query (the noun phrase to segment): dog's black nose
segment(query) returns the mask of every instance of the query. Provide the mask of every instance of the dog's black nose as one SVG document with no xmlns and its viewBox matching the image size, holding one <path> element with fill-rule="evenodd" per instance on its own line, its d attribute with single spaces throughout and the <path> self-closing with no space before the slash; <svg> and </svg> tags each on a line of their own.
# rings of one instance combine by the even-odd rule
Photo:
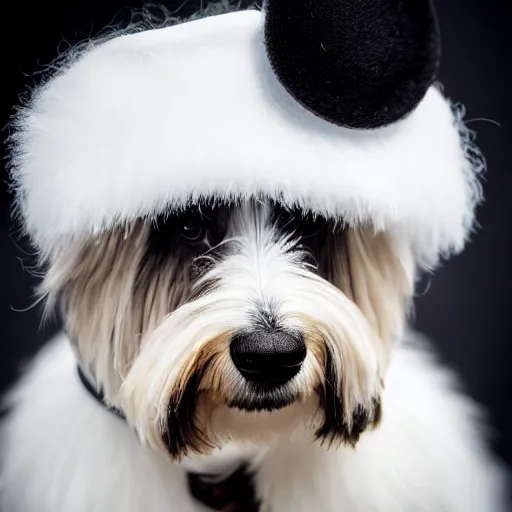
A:
<svg viewBox="0 0 512 512">
<path fill-rule="evenodd" d="M 230 347 L 231 357 L 236 367 L 246 380 L 263 385 L 277 386 L 290 380 L 299 372 L 307 352 L 303 336 L 299 333 L 282 331 L 283 330 L 267 331 L 260 331 L 240 332 L 234 335 Z"/>
</svg>

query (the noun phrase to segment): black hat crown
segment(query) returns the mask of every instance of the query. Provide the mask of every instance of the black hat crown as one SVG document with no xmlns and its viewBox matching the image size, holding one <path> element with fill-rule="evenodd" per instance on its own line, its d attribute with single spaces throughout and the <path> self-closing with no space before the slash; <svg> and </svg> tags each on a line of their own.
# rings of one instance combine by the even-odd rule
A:
<svg viewBox="0 0 512 512">
<path fill-rule="evenodd" d="M 268 0 L 264 3 L 265 15 L 265 41 L 269 60 L 278 79 L 296 101 L 319 117 L 338 125 L 351 128 L 372 129 L 393 123 L 407 116 L 423 98 L 436 77 L 440 53 L 440 36 L 434 7 L 431 0 Z"/>
</svg>

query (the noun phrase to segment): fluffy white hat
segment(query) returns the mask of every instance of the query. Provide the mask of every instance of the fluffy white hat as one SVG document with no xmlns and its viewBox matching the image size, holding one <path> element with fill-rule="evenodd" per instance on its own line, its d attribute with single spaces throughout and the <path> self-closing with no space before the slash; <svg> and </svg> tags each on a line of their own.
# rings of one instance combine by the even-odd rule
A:
<svg viewBox="0 0 512 512">
<path fill-rule="evenodd" d="M 462 248 L 473 223 L 473 209 L 481 197 L 477 176 L 483 165 L 458 114 L 434 83 L 439 51 L 437 25 L 431 1 L 269 0 L 263 9 L 228 13 L 116 37 L 92 46 L 40 87 L 17 117 L 12 138 L 12 177 L 25 229 L 40 249 L 47 252 L 70 237 L 83 237 L 138 217 L 148 216 L 206 198 L 233 199 L 261 194 L 354 224 L 367 223 L 408 238 L 420 263 L 434 265 L 440 256 Z"/>
</svg>

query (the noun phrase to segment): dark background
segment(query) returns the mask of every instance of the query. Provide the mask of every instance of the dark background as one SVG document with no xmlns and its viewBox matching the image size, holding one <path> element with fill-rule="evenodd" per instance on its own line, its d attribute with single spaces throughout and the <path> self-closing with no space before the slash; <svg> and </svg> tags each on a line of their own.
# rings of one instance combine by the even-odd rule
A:
<svg viewBox="0 0 512 512">
<path fill-rule="evenodd" d="M 512 57 L 507 45 L 511 30 L 512 0 L 437 0 L 436 4 L 443 37 L 443 55 L 440 76 L 447 95 L 466 105 L 471 128 L 477 131 L 479 144 L 487 158 L 488 170 L 485 186 L 486 203 L 479 211 L 480 231 L 464 253 L 443 266 L 434 277 L 420 287 L 415 324 L 435 342 L 445 359 L 460 372 L 470 394 L 488 407 L 498 434 L 494 446 L 500 456 L 512 464 L 512 350 L 511 329 L 512 323 L 510 231 L 512 186 L 511 129 L 512 115 L 511 106 L 512 84 L 510 68 Z M 33 73 L 39 63 L 47 64 L 55 57 L 63 40 L 73 43 L 100 30 L 118 15 L 121 20 L 129 7 L 140 7 L 142 2 L 116 2 L 111 0 L 65 1 L 54 2 L 14 3 L 2 4 L 0 17 L 1 49 L 0 125 L 3 139 L 7 134 L 9 117 L 20 93 L 39 80 Z M 35 281 L 18 259 L 26 258 L 10 239 L 9 204 L 6 182 L 7 174 L 2 166 L 0 197 L 0 391 L 17 375 L 19 362 L 33 353 L 49 335 L 52 329 L 39 329 L 39 309 L 35 307 L 25 312 L 15 311 L 28 308 L 33 302 L 32 293 Z M 183 2 L 162 2 L 174 9 Z M 190 0 L 190 9 L 200 0 Z"/>
</svg>

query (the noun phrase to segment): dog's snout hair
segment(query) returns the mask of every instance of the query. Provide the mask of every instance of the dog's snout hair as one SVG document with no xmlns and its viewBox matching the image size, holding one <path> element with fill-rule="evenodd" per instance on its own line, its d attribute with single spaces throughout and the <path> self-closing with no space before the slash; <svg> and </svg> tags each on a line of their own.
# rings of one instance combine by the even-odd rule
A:
<svg viewBox="0 0 512 512">
<path fill-rule="evenodd" d="M 377 424 L 380 416 L 380 395 L 393 342 L 400 337 L 412 291 L 413 268 L 408 248 L 385 233 L 377 233 L 373 227 L 349 228 L 272 201 L 257 199 L 228 204 L 192 206 L 186 211 L 165 213 L 152 220 L 143 219 L 98 235 L 85 243 L 72 243 L 48 258 L 49 269 L 40 291 L 48 297 L 48 308 L 59 301 L 68 331 L 82 360 L 103 388 L 107 402 L 121 409 L 145 442 L 178 458 L 190 452 L 206 453 L 232 437 L 267 440 L 289 429 L 304 428 L 321 441 L 355 443 L 364 430 Z M 242 333 L 256 333 L 267 338 L 246 340 L 234 355 L 233 340 Z M 270 344 L 263 363 L 260 344 Z"/>
</svg>

